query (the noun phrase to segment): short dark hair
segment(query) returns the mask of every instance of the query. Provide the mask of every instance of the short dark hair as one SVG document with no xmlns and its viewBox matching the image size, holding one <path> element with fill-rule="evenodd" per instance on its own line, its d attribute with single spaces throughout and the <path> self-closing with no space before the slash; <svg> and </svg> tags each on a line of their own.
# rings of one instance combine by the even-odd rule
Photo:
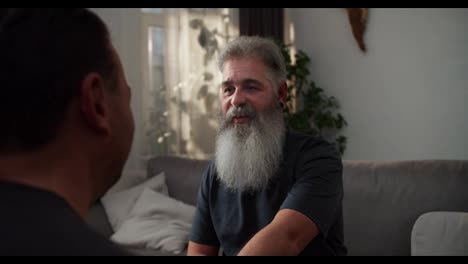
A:
<svg viewBox="0 0 468 264">
<path fill-rule="evenodd" d="M 2 8 L 0 14 L 0 152 L 11 151 L 25 151 L 38 149 L 52 140 L 64 122 L 65 116 L 72 99 L 79 95 L 79 88 L 84 77 L 91 72 L 96 72 L 102 75 L 105 80 L 113 80 L 115 73 L 115 61 L 111 50 L 109 32 L 103 21 L 91 11 L 84 8 Z"/>
</svg>

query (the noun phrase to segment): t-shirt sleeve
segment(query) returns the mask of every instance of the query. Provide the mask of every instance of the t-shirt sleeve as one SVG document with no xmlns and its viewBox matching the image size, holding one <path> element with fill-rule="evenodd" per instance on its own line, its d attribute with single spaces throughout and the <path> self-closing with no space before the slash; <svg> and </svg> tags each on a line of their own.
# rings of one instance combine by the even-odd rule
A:
<svg viewBox="0 0 468 264">
<path fill-rule="evenodd" d="M 301 149 L 298 155 L 295 169 L 296 173 L 296 181 L 280 208 L 283 209 L 292 209 L 300 212 L 310 218 L 317 226 L 322 235 L 326 237 L 329 229 L 335 221 L 339 209 L 340 211 L 343 196 L 342 173 L 342 163 L 339 155 L 334 146 L 326 142 L 307 143 Z"/>
<path fill-rule="evenodd" d="M 197 197 L 197 202 L 195 214 L 193 219 L 192 228 L 190 236 L 190 240 L 196 243 L 213 246 L 219 246 L 219 242 L 216 235 L 213 224 L 209 205 L 209 201 L 211 181 L 214 167 L 212 163 L 208 167 L 204 172 L 201 181 L 200 186 Z"/>
</svg>

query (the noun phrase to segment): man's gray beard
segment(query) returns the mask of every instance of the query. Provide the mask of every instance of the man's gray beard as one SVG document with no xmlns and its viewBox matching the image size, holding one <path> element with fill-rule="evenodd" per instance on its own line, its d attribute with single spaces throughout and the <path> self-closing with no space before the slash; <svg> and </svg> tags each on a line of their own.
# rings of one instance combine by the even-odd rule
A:
<svg viewBox="0 0 468 264">
<path fill-rule="evenodd" d="M 252 192 L 260 190 L 266 187 L 275 175 L 279 167 L 282 157 L 283 146 L 286 130 L 285 123 L 281 107 L 277 105 L 262 113 L 256 113 L 252 107 L 246 105 L 235 109 L 231 108 L 226 117 L 220 116 L 221 122 L 220 128 L 217 139 L 215 160 L 218 179 L 230 190 L 244 192 Z M 230 121 L 235 113 L 245 115 L 251 116 L 250 124 L 232 124 Z"/>
</svg>

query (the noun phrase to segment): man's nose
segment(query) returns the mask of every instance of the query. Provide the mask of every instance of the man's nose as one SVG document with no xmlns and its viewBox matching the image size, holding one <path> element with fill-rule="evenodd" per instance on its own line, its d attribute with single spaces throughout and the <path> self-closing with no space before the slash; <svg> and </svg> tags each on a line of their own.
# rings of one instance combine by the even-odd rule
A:
<svg viewBox="0 0 468 264">
<path fill-rule="evenodd" d="M 235 93 L 233 94 L 231 99 L 231 103 L 234 107 L 238 107 L 245 104 L 246 103 L 246 99 L 242 92 L 243 91 L 238 91 L 241 89 L 236 89 Z"/>
</svg>

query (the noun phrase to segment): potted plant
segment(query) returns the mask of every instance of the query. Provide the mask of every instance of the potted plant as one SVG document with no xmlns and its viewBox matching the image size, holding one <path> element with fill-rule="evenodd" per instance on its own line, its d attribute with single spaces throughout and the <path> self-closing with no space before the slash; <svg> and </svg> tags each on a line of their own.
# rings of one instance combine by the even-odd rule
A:
<svg viewBox="0 0 468 264">
<path fill-rule="evenodd" d="M 290 47 L 282 42 L 275 41 L 280 47 L 286 62 L 288 85 L 288 95 L 284 107 L 284 111 L 287 122 L 291 127 L 301 132 L 321 138 L 334 144 L 342 155 L 346 149 L 347 137 L 341 134 L 344 127 L 348 125 L 342 114 L 338 112 L 340 105 L 336 97 L 326 95 L 323 89 L 316 85 L 316 83 L 309 78 L 310 73 L 308 69 L 310 62 L 310 57 L 304 52 L 300 50 L 295 54 L 295 64 L 291 59 L 291 51 Z"/>
</svg>

